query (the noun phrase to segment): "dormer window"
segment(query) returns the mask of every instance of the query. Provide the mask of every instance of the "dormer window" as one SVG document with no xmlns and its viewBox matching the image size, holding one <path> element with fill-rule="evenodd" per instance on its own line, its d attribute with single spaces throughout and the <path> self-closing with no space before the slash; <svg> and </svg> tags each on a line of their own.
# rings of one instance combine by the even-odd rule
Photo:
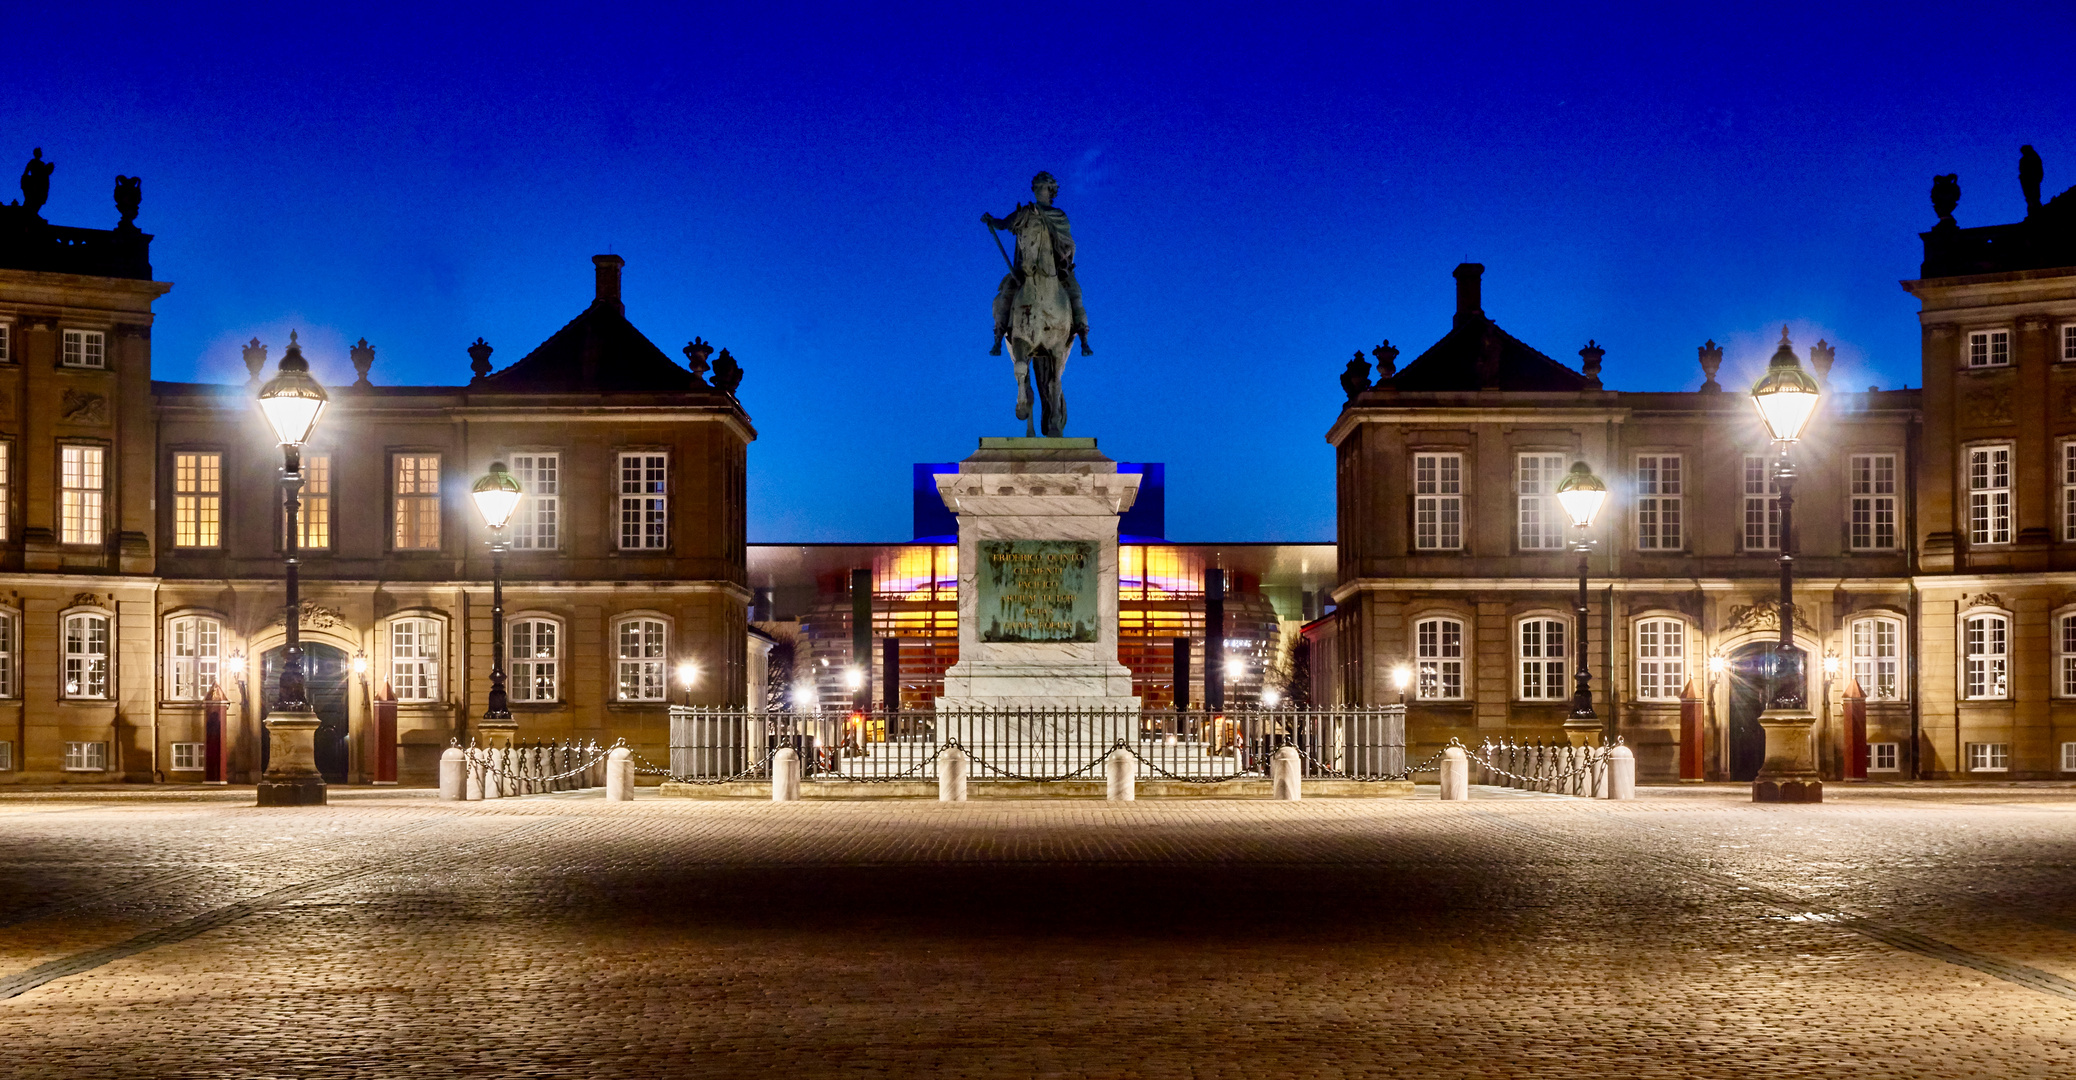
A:
<svg viewBox="0 0 2076 1080">
<path fill-rule="evenodd" d="M 1974 368 L 2009 366 L 2010 362 L 2010 331 L 2003 329 L 1969 332 L 1967 342 L 1967 367 Z"/>
</svg>

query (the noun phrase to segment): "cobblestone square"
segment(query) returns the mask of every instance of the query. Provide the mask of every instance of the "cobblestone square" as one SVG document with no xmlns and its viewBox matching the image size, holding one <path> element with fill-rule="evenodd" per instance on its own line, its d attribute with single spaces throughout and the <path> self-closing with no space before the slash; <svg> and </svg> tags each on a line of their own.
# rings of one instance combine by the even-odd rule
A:
<svg viewBox="0 0 2076 1080">
<path fill-rule="evenodd" d="M 256 810 L 247 791 L 84 790 L 0 794 L 0 1037 L 8 1077 L 729 1076 L 1698 1076 L 2046 1077 L 2076 1073 L 2076 791 L 2065 787 L 1837 787 L 1823 806 L 1753 806 L 1740 788 L 1648 789 L 1626 805 L 1478 789 L 1470 804 L 1415 800 L 728 803 L 656 799 L 609 805 L 593 793 L 454 805 L 415 791 L 340 789 L 329 808 Z"/>
</svg>

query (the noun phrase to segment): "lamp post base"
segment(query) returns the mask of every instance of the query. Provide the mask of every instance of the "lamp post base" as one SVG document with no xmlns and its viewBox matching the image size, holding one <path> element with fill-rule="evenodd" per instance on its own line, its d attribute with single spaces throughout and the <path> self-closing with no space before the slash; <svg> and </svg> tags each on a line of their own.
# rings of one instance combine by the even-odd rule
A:
<svg viewBox="0 0 2076 1080">
<path fill-rule="evenodd" d="M 1753 784 L 1753 802 L 1822 803 L 1824 785 L 1815 769 L 1811 736 L 1816 717 L 1808 709 L 1767 709 L 1757 718 L 1765 734 L 1766 758 Z"/>
<path fill-rule="evenodd" d="M 1602 732 L 1601 721 L 1596 718 L 1568 718 L 1563 726 L 1564 734 L 1572 747 L 1586 747 L 1596 745 Z"/>
<path fill-rule="evenodd" d="M 269 755 L 269 767 L 258 785 L 258 806 L 311 806 L 327 804 L 327 787 L 314 762 L 314 734 L 321 722 L 315 713 L 306 709 L 299 712 L 286 712 L 267 717 L 264 723 L 273 740 Z"/>
</svg>

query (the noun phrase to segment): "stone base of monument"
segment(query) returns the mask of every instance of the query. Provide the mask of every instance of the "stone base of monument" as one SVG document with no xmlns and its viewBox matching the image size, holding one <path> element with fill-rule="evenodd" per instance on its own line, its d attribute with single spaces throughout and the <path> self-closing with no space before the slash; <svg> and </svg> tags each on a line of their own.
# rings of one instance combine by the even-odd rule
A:
<svg viewBox="0 0 2076 1080">
<path fill-rule="evenodd" d="M 1766 758 L 1753 784 L 1753 801 L 1760 802 L 1818 803 L 1823 802 L 1823 785 L 1815 767 L 1811 736 L 1816 717 L 1808 709 L 1766 709 L 1758 719 L 1765 734 Z"/>
<path fill-rule="evenodd" d="M 262 806 L 295 806 L 326 805 L 327 787 L 314 762 L 314 734 L 321 721 L 314 711 L 276 713 L 263 720 L 272 741 L 268 767 L 257 787 L 257 805 Z"/>
</svg>

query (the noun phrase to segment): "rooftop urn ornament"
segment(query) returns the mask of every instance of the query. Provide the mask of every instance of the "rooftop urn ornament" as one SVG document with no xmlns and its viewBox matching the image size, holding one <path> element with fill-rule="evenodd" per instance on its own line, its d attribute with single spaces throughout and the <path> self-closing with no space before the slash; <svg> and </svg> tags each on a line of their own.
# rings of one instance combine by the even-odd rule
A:
<svg viewBox="0 0 2076 1080">
<path fill-rule="evenodd" d="M 472 383 L 482 381 L 488 378 L 492 371 L 490 358 L 495 349 L 480 335 L 466 350 L 471 359 Z"/>
<path fill-rule="evenodd" d="M 375 358 L 375 350 L 363 336 L 350 350 L 349 355 L 357 373 L 357 380 L 351 385 L 356 388 L 368 388 L 372 386 L 368 376 Z"/>
<path fill-rule="evenodd" d="M 20 179 L 20 186 L 23 193 L 22 206 L 29 214 L 40 218 L 40 211 L 47 201 L 50 187 L 50 176 L 54 168 L 54 162 L 43 160 L 42 151 L 39 147 L 34 149 L 32 159 L 26 163 Z"/>
<path fill-rule="evenodd" d="M 2041 185 L 2044 178 L 2044 163 L 2032 145 L 2024 145 L 2021 149 L 2019 172 L 2021 186 L 2026 205 L 2026 217 L 2030 220 L 2041 208 Z"/>
<path fill-rule="evenodd" d="M 1701 392 L 1714 393 L 1721 392 L 1722 388 L 1715 377 L 1723 361 L 1723 349 L 1710 338 L 1703 346 L 1698 347 L 1698 361 L 1705 375 L 1704 383 L 1700 388 Z"/>
<path fill-rule="evenodd" d="M 1371 351 L 1371 355 L 1376 358 L 1378 380 L 1393 378 L 1396 373 L 1396 358 L 1400 352 L 1399 348 L 1393 347 L 1386 338 L 1380 345 Z"/>
<path fill-rule="evenodd" d="M 706 373 L 711 369 L 708 360 L 715 350 L 711 344 L 705 342 L 702 338 L 697 337 L 686 344 L 682 351 L 687 360 L 687 365 L 697 385 L 707 386 Z"/>
<path fill-rule="evenodd" d="M 1600 373 L 1605 350 L 1597 346 L 1597 342 L 1589 338 L 1588 345 L 1578 351 L 1582 361 L 1582 372 L 1595 388 L 1601 388 Z"/>
<path fill-rule="evenodd" d="M 249 373 L 249 384 L 256 383 L 260 380 L 267 357 L 268 348 L 255 336 L 242 348 L 242 356 Z"/>
<path fill-rule="evenodd" d="M 994 343 L 989 355 L 1000 355 L 1005 339 L 1009 344 L 1018 391 L 1016 417 L 1026 422 L 1026 437 L 1036 434 L 1031 424 L 1034 397 L 1038 400 L 1044 437 L 1063 437 L 1067 418 L 1061 379 L 1071 343 L 1078 337 L 1082 356 L 1092 355 L 1087 318 L 1076 273 L 1076 247 L 1066 212 L 1052 204 L 1060 185 L 1049 172 L 1040 172 L 1032 179 L 1033 203 L 1021 204 L 1004 219 L 985 213 L 980 218 L 988 229 L 1012 232 L 1017 240 L 1014 260 L 994 237 L 1009 272 L 1001 279 L 993 306 Z"/>
<path fill-rule="evenodd" d="M 141 177 L 116 175 L 113 197 L 121 219 L 115 229 L 135 232 L 134 220 L 138 214 L 141 202 Z"/>
<path fill-rule="evenodd" d="M 724 393 L 733 395 L 744 377 L 744 371 L 728 350 L 723 348 L 715 359 L 712 381 L 713 387 Z"/>
<path fill-rule="evenodd" d="M 1820 386 L 1827 386 L 1829 373 L 1835 362 L 1836 349 L 1828 344 L 1827 340 L 1821 339 L 1811 349 L 1810 359 Z"/>
<path fill-rule="evenodd" d="M 1934 228 L 1941 229 L 1958 229 L 1954 213 L 1962 194 L 1957 174 L 1944 174 L 1933 177 L 1930 198 L 1939 219 Z"/>
<path fill-rule="evenodd" d="M 1340 377 L 1341 384 L 1350 402 L 1371 387 L 1370 364 L 1358 349 L 1353 355 Z"/>
</svg>

